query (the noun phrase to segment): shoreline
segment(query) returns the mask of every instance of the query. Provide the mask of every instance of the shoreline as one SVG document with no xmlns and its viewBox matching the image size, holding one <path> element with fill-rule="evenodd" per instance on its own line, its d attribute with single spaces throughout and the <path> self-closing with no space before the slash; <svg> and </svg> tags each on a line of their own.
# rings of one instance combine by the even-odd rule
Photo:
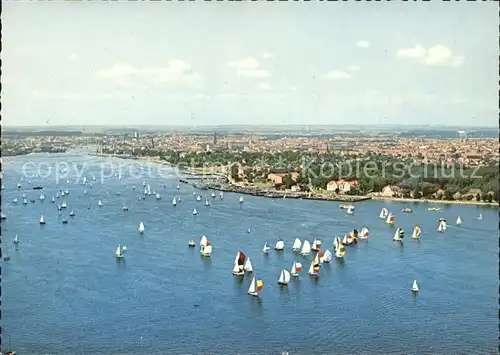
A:
<svg viewBox="0 0 500 355">
<path fill-rule="evenodd" d="M 471 205 L 487 207 L 492 207 L 496 208 L 500 207 L 499 203 L 492 202 L 492 203 L 485 202 L 479 201 L 467 201 L 445 200 L 440 200 L 422 199 L 402 198 L 386 197 L 372 196 L 373 200 L 385 201 L 398 202 L 415 203 L 440 204 L 446 204 L 467 205 Z"/>
<path fill-rule="evenodd" d="M 307 192 L 302 192 L 280 191 L 272 189 L 263 189 L 258 187 L 233 185 L 233 184 L 220 185 L 206 184 L 202 186 L 195 183 L 190 183 L 194 187 L 204 189 L 209 189 L 218 191 L 229 192 L 268 198 L 284 198 L 336 202 L 346 202 L 350 203 L 361 202 L 370 200 L 385 201 L 408 203 L 449 204 L 478 206 L 494 208 L 500 208 L 499 202 L 468 201 L 419 199 L 376 196 L 361 196 L 345 195 L 323 194 L 310 194 Z M 95 153 L 89 155 L 100 156 L 105 156 L 126 159 L 134 159 L 144 161 L 155 164 L 167 165 L 176 168 L 172 164 L 157 157 L 141 156 L 135 157 Z M 181 178 L 187 180 L 195 180 L 188 175 L 195 175 L 201 173 L 195 169 L 186 168 L 180 169 L 178 168 L 180 172 L 186 173 L 187 177 Z M 203 174 L 209 176 L 219 175 L 222 173 Z"/>
</svg>

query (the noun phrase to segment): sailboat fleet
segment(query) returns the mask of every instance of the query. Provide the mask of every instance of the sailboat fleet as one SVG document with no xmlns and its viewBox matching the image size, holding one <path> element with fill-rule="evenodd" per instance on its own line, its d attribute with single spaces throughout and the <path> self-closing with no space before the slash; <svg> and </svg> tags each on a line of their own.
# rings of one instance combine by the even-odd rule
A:
<svg viewBox="0 0 500 355">
<path fill-rule="evenodd" d="M 343 239 L 339 236 L 335 236 L 333 240 L 333 252 L 328 249 L 322 251 L 323 241 L 318 238 L 314 238 L 311 244 L 306 238 L 302 241 L 298 238 L 293 238 L 292 251 L 298 255 L 307 257 L 313 253 L 309 266 L 308 273 L 311 277 L 317 278 L 320 274 L 322 264 L 329 264 L 334 258 L 343 260 L 346 255 L 346 246 L 355 245 L 358 240 L 367 240 L 370 234 L 368 227 L 362 227 L 359 233 L 356 229 L 344 235 Z M 238 251 L 233 266 L 232 273 L 236 276 L 244 276 L 252 273 L 252 279 L 247 294 L 258 297 L 263 290 L 264 282 L 254 275 L 254 268 L 250 258 L 243 251 Z M 290 269 L 282 269 L 277 277 L 279 286 L 287 286 L 292 277 L 298 278 L 303 268 L 302 263 L 294 260 Z M 204 257 L 211 257 L 213 245 L 203 234 L 199 244 L 200 255 Z M 392 226 L 395 222 L 395 215 L 383 207 L 378 217 Z M 151 191 L 151 186 L 143 181 L 144 195 L 148 196 L 153 195 L 158 201 L 162 198 L 155 190 Z M 122 259 L 128 247 L 118 244 L 115 253 L 116 259 Z M 403 228 L 397 228 L 393 236 L 394 241 L 402 242 L 404 238 L 404 232 Z M 279 237 L 274 247 L 274 251 L 283 251 L 285 247 L 285 241 Z M 415 226 L 411 235 L 411 239 L 420 239 L 421 231 L 420 226 Z M 440 219 L 437 229 L 439 233 L 447 230 L 446 219 Z M 55 199 L 69 194 L 69 190 L 61 191 L 51 198 L 51 202 L 55 202 Z M 263 254 L 270 254 L 271 248 L 266 241 L 262 249 Z M 411 286 L 411 291 L 418 292 L 419 288 L 415 279 Z M 144 223 L 140 221 L 138 229 L 139 233 L 144 233 L 145 229 Z M 345 206 L 347 213 L 353 215 L 354 206 Z M 172 205 L 176 206 L 180 200 L 175 195 L 172 200 Z M 61 202 L 57 209 L 67 208 L 66 200 Z M 191 238 L 188 243 L 189 247 L 194 248 L 197 244 Z M 456 220 L 456 226 L 462 225 L 462 220 L 459 215 Z M 46 223 L 43 214 L 38 222 L 42 225 Z M 86 179 L 84 179 L 84 194 L 88 193 Z M 19 244 L 19 239 L 17 233 L 12 243 Z M 210 206 L 210 199 L 204 196 L 206 206 Z M 242 195 L 238 199 L 239 204 L 244 203 L 244 199 Z M 38 200 L 42 201 L 46 198 L 42 192 Z M 27 204 L 27 196 L 23 194 L 23 204 Z M 100 198 L 96 204 L 100 207 L 104 206 Z M 196 201 L 202 201 L 203 197 L 197 194 Z M 216 194 L 212 190 L 211 195 L 212 199 L 216 199 Z M 197 216 L 198 212 L 194 207 L 192 214 Z M 75 216 L 74 210 L 72 209 L 68 216 Z M 219 195 L 221 201 L 224 197 L 221 191 Z M 16 196 L 12 203 L 19 202 Z M 476 219 L 482 219 L 482 213 Z"/>
</svg>

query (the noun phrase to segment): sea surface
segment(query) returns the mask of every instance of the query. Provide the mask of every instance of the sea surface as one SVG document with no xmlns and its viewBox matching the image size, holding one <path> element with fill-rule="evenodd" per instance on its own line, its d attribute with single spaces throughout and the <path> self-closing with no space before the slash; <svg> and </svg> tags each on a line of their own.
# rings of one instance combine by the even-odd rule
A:
<svg viewBox="0 0 500 355">
<path fill-rule="evenodd" d="M 357 203 L 351 217 L 334 202 L 263 198 L 246 196 L 243 204 L 238 203 L 238 195 L 226 193 L 223 200 L 183 183 L 177 191 L 177 177 L 170 168 L 144 164 L 137 161 L 93 157 L 80 153 L 42 154 L 3 158 L 2 212 L 8 216 L 2 223 L 2 253 L 12 258 L 2 262 L 2 327 L 4 348 L 9 344 L 20 354 L 280 354 L 285 351 L 289 354 L 498 354 L 498 225 L 498 209 L 458 205 L 434 205 L 443 209 L 439 212 L 427 211 L 433 205 L 375 201 Z M 347 249 L 345 260 L 322 265 L 319 280 L 312 280 L 307 273 L 311 258 L 293 254 L 291 247 L 294 238 L 307 239 L 322 238 L 324 247 L 332 250 L 333 237 L 365 226 L 370 230 L 369 239 Z M 230 272 L 238 249 L 244 251 L 252 260 L 255 276 L 265 282 L 259 299 L 246 294 L 252 277 L 246 275 L 241 281 Z M 282 268 L 290 269 L 294 260 L 300 260 L 305 267 L 299 279 L 281 289 L 277 283 Z M 262 255 L 263 243 L 274 244 L 278 235 L 285 239 L 285 252 Z M 212 258 L 202 258 L 197 244 L 204 233 L 213 245 Z M 395 227 L 388 226 L 378 216 L 383 206 L 396 214 Z M 162 196 L 161 201 L 150 195 L 143 201 L 143 179 Z M 396 227 L 405 228 L 406 238 L 402 244 L 391 241 Z M 128 247 L 124 260 L 117 262 L 114 253 L 118 243 Z M 444 234 L 435 232 L 441 215 L 448 220 L 449 227 Z M 60 189 L 69 189 L 69 195 L 51 204 L 51 198 Z M 195 200 L 193 191 L 211 199 L 210 208 Z M 409 239 L 415 224 L 422 228 L 421 241 Z M 92 174 L 97 178 L 84 194 L 83 175 L 92 183 Z M 67 200 L 68 207 L 59 217 L 56 205 Z M 409 289 L 415 278 L 421 291 L 415 296 Z M 36 185 L 43 185 L 44 201 L 39 200 L 40 191 L 31 189 Z M 174 195 L 182 199 L 175 208 L 171 202 Z M 142 220 L 145 226 L 144 234 L 139 234 L 137 228 Z M 197 248 L 188 248 L 188 239 L 196 240 Z M 23 191 L 28 195 L 28 205 L 21 204 Z M 464 222 L 459 228 L 454 225 L 459 214 Z M 413 207 L 414 213 L 401 213 L 403 207 Z M 40 214 L 45 216 L 46 225 L 39 226 Z M 17 233 L 20 242 L 17 247 L 11 242 Z M 22 175 L 26 176 L 19 190 L 16 186 Z M 122 164 L 121 178 L 113 175 Z M 67 217 L 72 208 L 77 216 Z M 67 163 L 68 173 L 60 172 Z M 193 207 L 199 211 L 197 216 L 192 215 Z M 125 204 L 129 211 L 120 211 Z M 60 223 L 66 217 L 69 224 Z"/>
</svg>

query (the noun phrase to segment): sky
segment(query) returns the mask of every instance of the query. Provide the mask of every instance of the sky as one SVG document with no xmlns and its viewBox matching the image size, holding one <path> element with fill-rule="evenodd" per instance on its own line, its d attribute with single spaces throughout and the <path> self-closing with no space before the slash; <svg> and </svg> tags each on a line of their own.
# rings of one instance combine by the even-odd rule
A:
<svg viewBox="0 0 500 355">
<path fill-rule="evenodd" d="M 4 2 L 2 8 L 2 124 L 7 126 L 32 125 L 225 125 L 252 124 L 261 125 L 366 124 L 430 124 L 472 126 L 498 126 L 498 5 L 493 2 L 415 3 L 391 2 L 197 2 Z"/>
</svg>

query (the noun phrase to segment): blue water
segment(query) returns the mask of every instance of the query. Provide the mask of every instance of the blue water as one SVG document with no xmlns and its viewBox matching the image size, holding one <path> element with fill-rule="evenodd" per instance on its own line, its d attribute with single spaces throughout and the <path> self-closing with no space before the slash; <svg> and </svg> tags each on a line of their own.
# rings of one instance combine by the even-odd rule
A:
<svg viewBox="0 0 500 355">
<path fill-rule="evenodd" d="M 2 251 L 12 259 L 2 262 L 2 324 L 5 344 L 9 340 L 19 354 L 281 354 L 341 354 L 462 353 L 473 354 L 498 353 L 498 210 L 472 206 L 440 205 L 442 212 L 428 212 L 429 205 L 373 201 L 357 203 L 354 216 L 348 216 L 337 203 L 283 199 L 277 200 L 245 196 L 245 204 L 239 205 L 237 195 L 226 193 L 224 200 L 210 198 L 210 208 L 195 200 L 192 187 L 183 184 L 178 192 L 176 178 L 165 168 L 159 173 L 155 166 L 139 175 L 138 162 L 67 154 L 4 158 L 4 189 L 2 193 L 2 211 L 9 217 L 2 222 Z M 333 236 L 364 227 L 370 228 L 370 239 L 347 250 L 346 261 L 324 264 L 318 281 L 311 280 L 307 273 L 310 259 L 297 256 L 290 249 L 294 238 L 323 239 L 325 246 L 332 250 Z M 241 283 L 231 273 L 233 260 L 239 248 L 251 257 L 256 276 L 264 281 L 264 289 L 259 299 L 246 295 L 251 278 L 246 276 Z M 291 267 L 294 258 L 300 260 L 305 268 L 299 279 L 282 290 L 277 284 L 280 269 Z M 402 246 L 391 241 L 395 230 L 377 218 L 383 206 L 396 213 L 396 227 L 405 228 L 407 237 Z M 204 233 L 213 244 L 212 258 L 202 258 L 197 248 L 188 248 L 187 241 L 192 238 L 198 243 Z M 50 199 L 60 189 L 69 189 L 68 208 L 60 218 Z M 285 252 L 266 256 L 261 253 L 264 241 L 273 245 L 278 235 L 285 239 Z M 85 196 L 72 163 L 89 179 L 94 175 L 98 178 Z M 140 201 L 143 178 L 164 198 L 158 201 L 152 196 Z M 54 167 L 68 161 L 69 184 L 64 176 L 57 186 Z M 110 176 L 110 164 L 124 164 L 121 181 L 115 177 L 101 179 L 101 164 L 104 176 Z M 113 254 L 118 243 L 128 246 L 124 261 L 118 263 Z M 450 228 L 443 234 L 435 232 L 440 215 L 448 219 Z M 37 166 L 43 177 L 26 178 L 20 190 L 16 186 L 22 174 L 31 174 Z M 411 231 L 417 223 L 422 229 L 421 241 L 410 240 Z M 413 278 L 418 280 L 420 291 L 416 297 L 409 291 Z M 44 185 L 45 202 L 38 201 L 40 191 L 31 190 L 37 184 Z M 22 191 L 37 202 L 21 205 Z M 461 228 L 452 226 L 458 214 L 464 219 Z M 175 208 L 170 204 L 174 194 L 183 200 Z M 146 230 L 142 236 L 136 231 L 140 221 L 144 222 Z M 406 205 L 415 209 L 411 215 L 399 212 Z M 17 233 L 21 243 L 15 248 L 12 241 Z M 38 222 L 43 213 L 48 224 L 40 226 Z M 195 218 L 191 213 L 195 206 L 199 213 Z M 72 208 L 76 217 L 66 216 Z M 20 201 L 17 205 L 11 202 L 17 196 Z M 475 219 L 481 211 L 484 220 Z M 130 211 L 119 210 L 124 204 Z M 104 207 L 96 206 L 100 198 Z M 60 223 L 65 216 L 69 224 Z"/>
</svg>

